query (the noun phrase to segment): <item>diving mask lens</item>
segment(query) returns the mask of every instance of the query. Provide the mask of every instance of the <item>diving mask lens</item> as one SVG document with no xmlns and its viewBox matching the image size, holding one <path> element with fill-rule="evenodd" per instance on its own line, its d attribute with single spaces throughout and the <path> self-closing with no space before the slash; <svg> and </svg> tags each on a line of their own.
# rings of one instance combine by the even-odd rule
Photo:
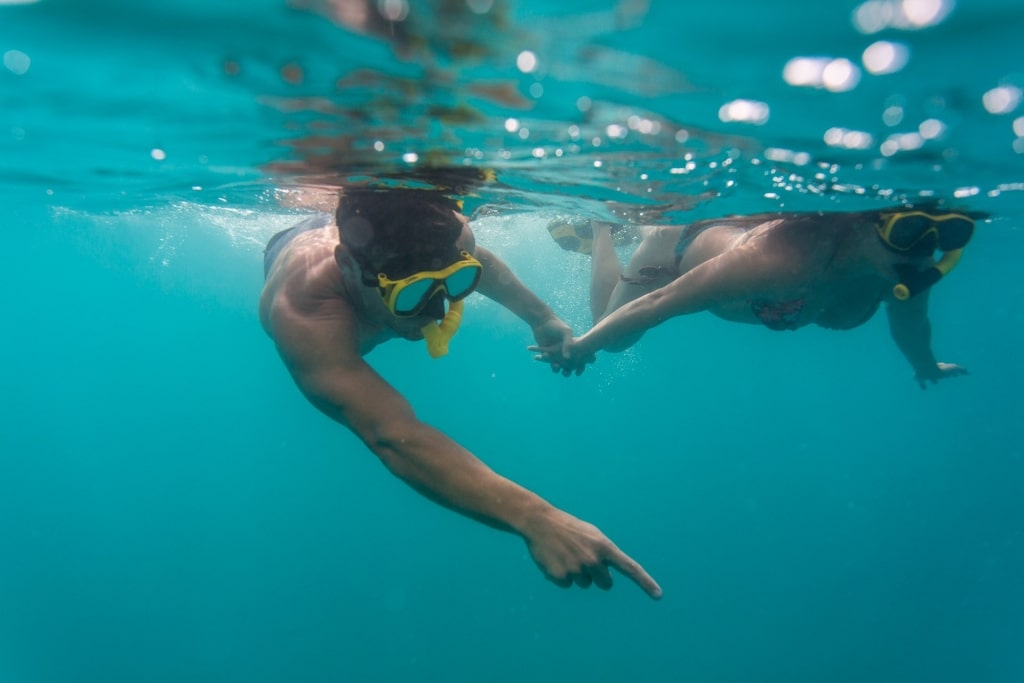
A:
<svg viewBox="0 0 1024 683">
<path fill-rule="evenodd" d="M 448 298 L 452 301 L 460 300 L 466 297 L 476 288 L 481 272 L 481 268 L 469 266 L 458 270 L 447 277 L 445 283 Z"/>
<path fill-rule="evenodd" d="M 423 279 L 408 284 L 400 289 L 396 288 L 393 301 L 393 312 L 397 315 L 416 315 L 429 299 L 437 281 L 430 279 Z"/>
<path fill-rule="evenodd" d="M 975 225 L 974 220 L 967 216 L 951 213 L 948 217 L 944 217 L 939 224 L 939 248 L 943 251 L 951 251 L 965 247 L 973 235 Z"/>
<path fill-rule="evenodd" d="M 462 251 L 460 260 L 441 270 L 420 272 L 398 281 L 390 280 L 385 273 L 378 274 L 378 282 L 381 294 L 392 313 L 398 316 L 409 317 L 419 314 L 433 297 L 441 290 L 450 301 L 457 301 L 466 297 L 477 287 L 482 271 L 482 265 L 467 252 Z"/>
<path fill-rule="evenodd" d="M 889 220 L 889 225 L 885 237 L 887 242 L 893 247 L 900 250 L 909 250 L 913 248 L 930 235 L 937 240 L 938 233 L 929 217 L 921 213 L 911 213 L 893 216 Z"/>
</svg>

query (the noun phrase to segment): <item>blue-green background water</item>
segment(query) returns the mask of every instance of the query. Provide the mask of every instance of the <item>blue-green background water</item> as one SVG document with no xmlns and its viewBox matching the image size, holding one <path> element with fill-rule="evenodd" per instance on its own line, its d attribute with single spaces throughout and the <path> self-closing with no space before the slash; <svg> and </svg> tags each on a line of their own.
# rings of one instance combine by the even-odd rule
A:
<svg viewBox="0 0 1024 683">
<path fill-rule="evenodd" d="M 44 2 L 0 8 L 0 172 L 4 205 L 2 425 L 0 429 L 0 681 L 703 681 L 910 681 L 1010 683 L 1024 680 L 1024 461 L 1020 444 L 1023 316 L 1018 266 L 1024 205 L 1021 106 L 1002 115 L 983 108 L 983 94 L 998 86 L 1022 87 L 1024 13 L 1015 1 L 960 2 L 937 26 L 866 36 L 850 23 L 856 3 L 622 3 L 516 3 L 503 30 L 479 29 L 490 54 L 470 61 L 445 47 L 447 14 L 425 23 L 439 43 L 400 55 L 389 42 L 278 2 Z M 624 355 L 606 355 L 581 378 L 561 379 L 530 360 L 527 328 L 491 302 L 473 299 L 450 356 L 434 363 L 418 345 L 395 342 L 373 351 L 369 361 L 411 400 L 421 418 L 450 434 L 496 469 L 605 531 L 662 583 L 666 597 L 653 603 L 620 576 L 611 592 L 560 590 L 542 579 L 521 542 L 433 506 L 392 478 L 353 436 L 312 409 L 295 388 L 255 318 L 265 239 L 307 212 L 288 200 L 310 134 L 365 142 L 341 157 L 350 173 L 402 170 L 401 152 L 442 150 L 457 161 L 472 146 L 504 182 L 473 197 L 478 235 L 578 329 L 587 327 L 587 258 L 558 249 L 543 229 L 553 210 L 600 214 L 609 198 L 637 207 L 714 192 L 691 211 L 673 207 L 671 220 L 781 208 L 841 210 L 929 194 L 990 212 L 958 269 L 931 296 L 935 353 L 972 373 L 921 392 L 888 336 L 882 315 L 853 331 L 780 333 L 699 316 L 669 321 Z M 849 92 L 791 87 L 781 77 L 787 60 L 807 54 L 851 59 L 879 37 L 909 45 L 911 61 L 894 75 L 868 75 Z M 636 135 L 569 152 L 568 126 L 588 124 L 576 102 L 592 97 L 594 122 L 624 121 L 630 112 L 689 129 L 687 144 Z M 946 135 L 915 150 L 882 156 L 879 142 L 928 118 L 944 120 Z M 721 121 L 720 105 L 742 97 L 771 105 L 765 125 Z M 867 149 L 838 149 L 822 142 L 831 126 L 871 132 Z M 471 123 L 439 123 L 421 112 L 462 101 L 482 116 Z M 465 93 L 482 79 L 509 85 L 523 100 L 509 104 Z M 532 75 L 514 69 L 515 54 L 528 47 L 546 68 Z M 357 68 L 374 73 L 366 90 L 334 84 Z M 682 176 L 668 172 L 689 151 L 698 169 Z M 511 116 L 533 130 L 526 138 L 503 128 Z M 881 115 L 896 102 L 906 117 L 892 126 Z M 299 84 L 281 76 L 288 64 L 303 70 Z M 292 106 L 320 96 L 336 108 Z M 377 138 L 388 143 L 379 158 L 366 149 Z"/>
</svg>

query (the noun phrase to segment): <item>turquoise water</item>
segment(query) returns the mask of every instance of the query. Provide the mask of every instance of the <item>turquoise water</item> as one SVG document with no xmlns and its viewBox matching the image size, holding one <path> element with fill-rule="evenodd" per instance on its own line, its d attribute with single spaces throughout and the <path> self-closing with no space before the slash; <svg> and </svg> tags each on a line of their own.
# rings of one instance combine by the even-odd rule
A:
<svg viewBox="0 0 1024 683">
<path fill-rule="evenodd" d="M 0 682 L 354 681 L 1016 682 L 1024 679 L 1024 461 L 1019 437 L 1022 329 L 1017 255 L 1024 246 L 1024 110 L 1021 105 L 1024 11 L 1008 0 L 900 4 L 919 25 L 864 33 L 871 13 L 854 3 L 517 2 L 514 6 L 454 3 L 433 15 L 419 2 L 393 41 L 325 16 L 326 3 L 139 2 L 0 4 L 0 175 L 5 214 L 3 422 L 0 431 Z M 559 250 L 544 230 L 551 216 L 573 213 L 666 222 L 779 208 L 844 211 L 930 196 L 989 212 L 959 268 L 931 295 L 935 354 L 972 372 L 922 392 L 888 337 L 883 315 L 848 333 L 808 328 L 791 334 L 729 324 L 706 315 L 670 321 L 623 355 L 604 355 L 582 378 L 559 379 L 529 359 L 529 330 L 489 301 L 473 299 L 449 357 L 431 362 L 420 346 L 396 342 L 373 351 L 369 362 L 410 399 L 422 419 L 444 430 L 496 469 L 605 531 L 661 583 L 666 596 L 654 603 L 620 575 L 612 592 L 557 589 L 536 570 L 522 542 L 433 506 L 392 478 L 353 436 L 312 409 L 299 394 L 256 320 L 264 241 L 311 211 L 303 184 L 385 177 L 407 179 L 426 159 L 498 169 L 498 179 L 467 198 L 478 236 L 577 329 L 587 327 L 587 257 Z M 832 88 L 792 85 L 784 67 L 797 57 L 825 59 Z M 907 56 L 901 69 L 873 75 L 886 51 Z M 535 70 L 516 67 L 524 50 L 537 56 Z"/>
</svg>

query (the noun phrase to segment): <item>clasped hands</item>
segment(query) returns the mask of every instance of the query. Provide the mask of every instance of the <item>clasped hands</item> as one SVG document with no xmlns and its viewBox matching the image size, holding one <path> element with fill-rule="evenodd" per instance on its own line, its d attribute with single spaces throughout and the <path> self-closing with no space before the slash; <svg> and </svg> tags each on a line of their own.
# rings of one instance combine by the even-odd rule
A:
<svg viewBox="0 0 1024 683">
<path fill-rule="evenodd" d="M 573 337 L 571 328 L 559 319 L 552 318 L 533 328 L 536 344 L 527 348 L 535 354 L 535 360 L 550 364 L 552 371 L 567 377 L 582 374 L 587 364 L 595 362 L 596 358 L 595 353 L 589 350 L 586 341 L 586 337 Z"/>
</svg>

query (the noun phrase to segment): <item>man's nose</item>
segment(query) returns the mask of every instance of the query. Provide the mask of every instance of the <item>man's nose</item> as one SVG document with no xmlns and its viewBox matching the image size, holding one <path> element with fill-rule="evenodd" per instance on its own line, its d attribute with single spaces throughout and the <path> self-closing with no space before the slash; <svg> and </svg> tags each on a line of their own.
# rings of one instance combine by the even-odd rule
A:
<svg viewBox="0 0 1024 683">
<path fill-rule="evenodd" d="M 429 316 L 437 320 L 443 319 L 445 314 L 445 302 L 446 296 L 444 291 L 438 291 L 428 301 L 422 312 L 423 315 Z"/>
</svg>

